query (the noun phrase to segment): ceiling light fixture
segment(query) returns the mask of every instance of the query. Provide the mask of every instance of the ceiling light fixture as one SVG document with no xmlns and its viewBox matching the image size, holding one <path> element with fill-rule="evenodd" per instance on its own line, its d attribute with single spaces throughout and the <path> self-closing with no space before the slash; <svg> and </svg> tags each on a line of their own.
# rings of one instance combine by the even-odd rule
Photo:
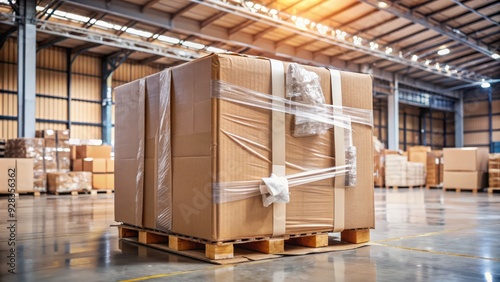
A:
<svg viewBox="0 0 500 282">
<path fill-rule="evenodd" d="M 482 80 L 481 87 L 484 88 L 489 88 L 491 86 L 489 82 L 488 82 L 483 79 Z"/>
<path fill-rule="evenodd" d="M 494 59 L 495 59 L 495 60 L 500 58 L 500 55 L 496 53 L 495 53 L 490 56 Z"/>
<path fill-rule="evenodd" d="M 411 60 L 412 61 L 416 62 L 418 60 L 418 56 L 416 55 L 412 55 Z"/>
<path fill-rule="evenodd" d="M 442 56 L 446 55 L 450 53 L 450 50 L 447 48 L 445 48 L 440 50 L 436 53 L 441 56 Z"/>
<path fill-rule="evenodd" d="M 384 9 L 388 7 L 389 6 L 388 3 L 387 3 L 383 1 L 378 1 L 378 7 Z"/>
</svg>

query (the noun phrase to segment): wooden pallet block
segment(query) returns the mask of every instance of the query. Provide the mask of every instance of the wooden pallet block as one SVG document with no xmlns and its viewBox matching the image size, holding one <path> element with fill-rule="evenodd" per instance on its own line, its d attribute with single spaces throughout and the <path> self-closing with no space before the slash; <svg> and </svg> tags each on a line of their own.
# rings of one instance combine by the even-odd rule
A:
<svg viewBox="0 0 500 282">
<path fill-rule="evenodd" d="M 493 191 L 500 191 L 500 187 L 489 187 L 488 189 L 487 187 L 488 194 L 493 194 Z"/>
<path fill-rule="evenodd" d="M 113 194 L 114 190 L 112 189 L 92 189 L 90 192 L 92 193 L 90 194 L 94 196 L 100 193 L 111 194 Z"/>
<path fill-rule="evenodd" d="M 354 230 L 345 230 L 341 232 L 341 240 L 345 242 L 356 244 L 368 242 L 370 241 L 370 230 L 368 229 L 358 229 Z"/>
<path fill-rule="evenodd" d="M 295 238 L 291 238 L 285 242 L 288 244 L 297 245 L 314 248 L 323 247 L 328 246 L 328 233 L 321 233 L 323 234 L 318 234 L 310 236 L 299 237 Z"/>
</svg>

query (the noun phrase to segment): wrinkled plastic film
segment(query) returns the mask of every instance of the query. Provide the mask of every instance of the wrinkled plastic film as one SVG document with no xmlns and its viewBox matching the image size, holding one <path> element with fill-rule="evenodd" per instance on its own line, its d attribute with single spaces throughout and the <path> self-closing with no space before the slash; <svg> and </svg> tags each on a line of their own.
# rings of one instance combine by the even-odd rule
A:
<svg viewBox="0 0 500 282">
<path fill-rule="evenodd" d="M 170 69 L 161 72 L 159 81 L 160 85 L 160 98 L 160 112 L 158 142 L 158 153 L 159 157 L 157 159 L 158 176 L 157 181 L 157 213 L 156 226 L 159 230 L 166 231 L 171 231 L 172 227 L 172 185 L 171 181 L 172 177 L 171 140 L 171 118 L 170 114 L 171 110 L 170 90 L 171 86 L 171 73 Z"/>
<path fill-rule="evenodd" d="M 319 114 L 326 112 L 325 105 L 325 101 L 318 74 L 311 71 L 307 71 L 304 67 L 299 66 L 298 64 L 293 63 L 288 66 L 286 78 L 286 97 L 289 98 L 298 103 L 316 106 Z M 291 134 L 295 137 L 300 137 L 326 133 L 327 130 L 332 127 L 332 125 L 299 116 L 294 116 L 294 128 Z"/>
<path fill-rule="evenodd" d="M 262 180 L 254 180 L 252 181 L 237 181 L 225 183 L 214 183 L 213 188 L 213 199 L 214 203 L 218 204 L 236 201 L 262 195 L 262 186 L 265 185 Z M 288 187 L 290 188 L 327 179 L 346 174 L 350 170 L 350 165 L 312 170 L 294 174 L 287 175 L 286 178 L 288 181 Z M 293 193 L 293 188 L 290 192 Z"/>
<path fill-rule="evenodd" d="M 212 97 L 227 101 L 259 108 L 278 111 L 327 124 L 333 126 L 337 126 L 351 130 L 351 123 L 357 123 L 366 125 L 372 127 L 373 123 L 372 111 L 354 108 L 325 105 L 321 107 L 304 104 L 259 92 L 222 81 L 216 80 L 212 80 Z M 277 102 L 273 107 L 273 101 Z M 282 104 L 282 106 L 276 106 L 276 104 Z"/>
<path fill-rule="evenodd" d="M 144 170 L 145 162 L 144 164 L 145 154 L 145 141 L 144 137 L 145 125 L 145 113 L 144 113 L 138 115 L 137 126 L 143 133 L 139 136 L 139 144 L 136 158 L 138 163 L 137 172 L 135 180 L 136 186 L 134 187 L 141 187 L 141 189 L 136 189 L 136 193 L 135 198 L 137 206 L 135 212 L 135 218 L 136 226 L 142 226 L 143 205 L 143 201 L 144 193 L 142 187 L 144 187 Z M 146 83 L 145 79 L 139 79 L 139 86 L 138 105 L 144 105 L 145 103 Z M 145 109 L 142 109 L 143 112 Z"/>
</svg>

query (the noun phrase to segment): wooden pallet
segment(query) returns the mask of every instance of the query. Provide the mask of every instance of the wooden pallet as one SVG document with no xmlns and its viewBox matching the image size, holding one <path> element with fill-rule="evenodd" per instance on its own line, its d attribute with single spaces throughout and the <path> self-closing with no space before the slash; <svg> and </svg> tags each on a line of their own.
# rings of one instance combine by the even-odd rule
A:
<svg viewBox="0 0 500 282">
<path fill-rule="evenodd" d="M 49 194 L 58 195 L 65 195 L 78 196 L 80 194 L 88 194 L 92 192 L 88 190 L 75 190 L 73 191 L 68 191 L 52 192 L 48 191 Z"/>
<path fill-rule="evenodd" d="M 421 188 L 425 187 L 424 185 L 421 185 L 417 186 L 388 186 L 386 187 L 387 189 L 394 188 L 392 189 L 396 190 L 400 188 L 407 188 L 411 189 L 416 188 Z"/>
<path fill-rule="evenodd" d="M 457 188 L 447 187 L 443 187 L 443 191 L 446 192 L 448 190 L 457 191 L 455 192 L 460 193 L 462 191 L 470 191 L 474 194 L 477 194 L 478 191 L 482 191 L 484 189 L 482 188 Z"/>
<path fill-rule="evenodd" d="M 271 238 L 267 237 L 251 238 L 221 242 L 209 242 L 205 240 L 177 234 L 171 234 L 124 225 L 118 226 L 119 232 L 119 238 L 125 241 L 154 248 L 189 257 L 217 264 L 227 264 L 238 263 L 257 260 L 277 258 L 286 255 L 300 255 L 333 251 L 348 250 L 365 246 L 370 239 L 370 234 L 369 229 L 349 230 L 341 232 L 341 241 L 337 240 L 333 237 L 329 237 L 328 233 L 312 233 L 291 235 L 280 238 Z"/>
<path fill-rule="evenodd" d="M 443 185 L 441 184 L 437 185 L 426 185 L 426 189 L 442 189 L 443 187 Z"/>
<path fill-rule="evenodd" d="M 91 195 L 96 195 L 102 193 L 109 194 L 113 194 L 114 192 L 114 190 L 112 189 L 93 189 L 90 191 Z"/>
<path fill-rule="evenodd" d="M 496 191 L 500 191 L 500 187 L 489 187 L 488 189 L 487 187 L 488 194 L 493 194 L 495 190 Z"/>
</svg>

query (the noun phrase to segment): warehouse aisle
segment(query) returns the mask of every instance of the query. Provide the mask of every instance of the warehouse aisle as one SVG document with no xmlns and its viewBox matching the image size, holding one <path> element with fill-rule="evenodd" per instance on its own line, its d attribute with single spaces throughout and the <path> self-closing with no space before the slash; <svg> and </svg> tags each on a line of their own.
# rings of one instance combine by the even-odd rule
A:
<svg viewBox="0 0 500 282">
<path fill-rule="evenodd" d="M 119 243 L 113 215 L 113 195 L 47 196 L 36 197 L 24 195 L 17 199 L 16 274 L 8 274 L 7 256 L 9 252 L 7 225 L 7 197 L 0 198 L 0 215 L 2 230 L 0 234 L 0 281 L 115 281 L 137 279 L 155 281 L 316 281 L 468 281 L 476 280 L 497 282 L 500 278 L 500 242 L 497 237 L 500 232 L 500 194 L 495 195 L 448 192 L 444 193 L 440 190 L 408 189 L 391 190 L 375 189 L 376 215 L 377 229 L 372 232 L 372 242 L 370 246 L 350 251 L 291 257 L 227 266 L 214 265 L 128 243 Z"/>
</svg>

